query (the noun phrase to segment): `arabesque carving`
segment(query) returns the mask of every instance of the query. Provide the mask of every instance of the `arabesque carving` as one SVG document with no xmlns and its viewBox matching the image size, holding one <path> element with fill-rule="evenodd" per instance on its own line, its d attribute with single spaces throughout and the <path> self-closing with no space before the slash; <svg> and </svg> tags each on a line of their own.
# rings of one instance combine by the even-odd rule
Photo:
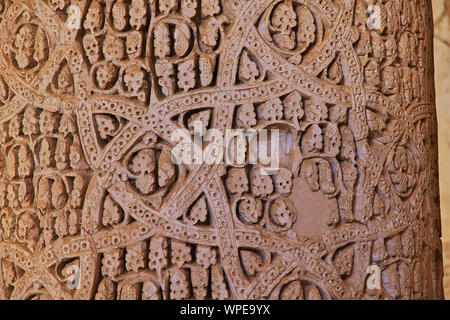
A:
<svg viewBox="0 0 450 320">
<path fill-rule="evenodd" d="M 0 299 L 442 299 L 442 264 L 433 73 L 431 4 L 425 0 L 0 0 L 0 209 Z M 263 175 L 263 165 L 175 164 L 170 154 L 174 146 L 172 135 L 178 128 L 192 132 L 197 121 L 206 129 L 280 129 L 280 170 L 274 175 Z M 379 9 L 378 25 L 367 24 L 374 6 Z M 379 271 L 380 287 L 369 282 L 374 265 Z"/>
</svg>

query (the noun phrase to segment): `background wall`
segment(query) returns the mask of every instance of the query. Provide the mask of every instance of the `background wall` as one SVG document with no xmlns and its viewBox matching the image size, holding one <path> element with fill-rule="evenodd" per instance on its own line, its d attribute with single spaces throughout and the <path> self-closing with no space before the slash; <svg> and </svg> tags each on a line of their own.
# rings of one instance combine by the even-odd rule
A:
<svg viewBox="0 0 450 320">
<path fill-rule="evenodd" d="M 444 258 L 445 277 L 444 278 L 444 287 L 446 299 L 450 299 L 450 106 L 450 25 L 450 0 L 432 0 L 434 13 L 435 25 L 435 69 L 438 119 L 439 129 L 439 150 L 441 209 L 443 230 Z"/>
</svg>

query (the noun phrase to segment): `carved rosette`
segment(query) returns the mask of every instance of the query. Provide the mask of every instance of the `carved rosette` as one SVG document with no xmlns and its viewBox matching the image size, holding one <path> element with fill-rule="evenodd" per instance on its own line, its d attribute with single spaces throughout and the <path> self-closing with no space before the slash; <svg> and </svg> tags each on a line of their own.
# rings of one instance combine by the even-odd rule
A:
<svg viewBox="0 0 450 320">
<path fill-rule="evenodd" d="M 296 0 L 37 0 L 27 1 L 1 0 L 0 5 L 0 180 L 0 299 L 423 299 L 442 298 L 442 265 L 434 95 L 430 1 Z M 279 129 L 282 166 L 274 176 L 263 175 L 263 165 L 201 165 L 173 164 L 171 134 L 178 129 L 193 130 L 194 121 L 200 121 L 205 129 Z M 380 10 L 378 26 L 367 24 L 371 4 Z M 379 269 L 380 286 L 368 285 L 368 270 Z"/>
</svg>

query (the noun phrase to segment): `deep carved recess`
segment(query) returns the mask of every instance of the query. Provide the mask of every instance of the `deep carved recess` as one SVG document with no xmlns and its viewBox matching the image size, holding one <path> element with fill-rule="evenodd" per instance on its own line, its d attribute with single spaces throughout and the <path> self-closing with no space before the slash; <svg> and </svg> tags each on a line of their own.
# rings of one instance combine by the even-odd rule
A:
<svg viewBox="0 0 450 320">
<path fill-rule="evenodd" d="M 442 255 L 437 168 L 437 146 L 433 73 L 431 4 L 426 0 L 39 0 L 24 1 L 0 0 L 0 208 L 0 299 L 442 299 Z M 181 127 L 191 131 L 193 121 L 200 120 L 207 129 L 279 129 L 282 141 L 281 170 L 274 176 L 262 175 L 259 165 L 174 165 L 171 156 L 171 134 Z M 380 7 L 380 25 L 373 29 L 367 26 L 369 5 Z M 368 285 L 368 270 L 380 269 L 381 286 Z"/>
</svg>

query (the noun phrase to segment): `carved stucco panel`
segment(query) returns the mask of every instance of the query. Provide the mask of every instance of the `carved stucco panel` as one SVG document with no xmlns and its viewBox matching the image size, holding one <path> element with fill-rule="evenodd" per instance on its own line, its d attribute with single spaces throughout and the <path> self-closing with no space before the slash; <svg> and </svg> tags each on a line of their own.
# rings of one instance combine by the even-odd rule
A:
<svg viewBox="0 0 450 320">
<path fill-rule="evenodd" d="M 430 1 L 292 0 L 220 0 L 12 1 L 0 1 L 0 111 L 2 167 L 0 189 L 1 224 L 0 261 L 0 297 L 8 299 L 261 299 L 411 299 L 442 298 L 442 267 L 432 49 L 432 22 Z M 201 121 L 205 129 L 279 129 L 281 144 L 280 170 L 274 176 L 261 175 L 261 165 L 173 164 L 171 135 L 178 129 L 191 130 L 193 121 Z M 369 28 L 367 24 L 369 5 L 380 8 L 379 26 Z M 376 266 L 380 272 L 380 287 L 367 286 L 368 270 Z"/>
</svg>

